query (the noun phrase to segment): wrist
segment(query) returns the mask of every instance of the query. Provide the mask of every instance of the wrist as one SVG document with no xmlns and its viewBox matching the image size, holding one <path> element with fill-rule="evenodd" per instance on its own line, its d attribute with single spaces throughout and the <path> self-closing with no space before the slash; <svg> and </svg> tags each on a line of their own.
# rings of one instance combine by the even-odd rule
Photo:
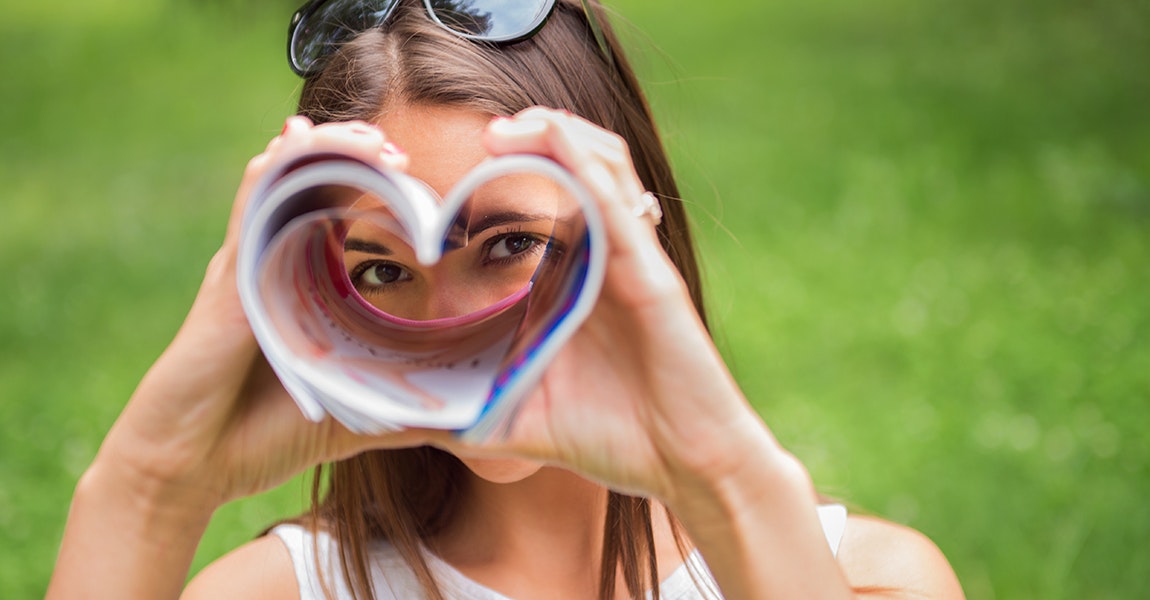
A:
<svg viewBox="0 0 1150 600">
<path fill-rule="evenodd" d="M 224 498 L 210 478 L 199 473 L 205 461 L 198 453 L 180 450 L 182 444 L 142 433 L 122 416 L 105 439 L 93 461 L 81 477 L 76 490 L 77 498 L 130 507 L 134 513 L 158 526 L 169 527 L 184 523 L 206 523 L 218 507 L 224 503 Z"/>
<path fill-rule="evenodd" d="M 853 596 L 827 542 L 816 511 L 817 497 L 809 473 L 799 460 L 785 451 L 764 431 L 758 442 L 749 446 L 724 468 L 708 474 L 698 473 L 665 503 L 667 508 L 680 522 L 696 548 L 701 552 L 726 598 L 810 598 L 842 600 Z"/>
<path fill-rule="evenodd" d="M 167 480 L 149 473 L 129 461 L 116 460 L 101 453 L 80 478 L 76 490 L 76 501 L 99 507 L 103 510 L 134 515 L 144 531 L 171 533 L 205 527 L 220 504 L 207 489 L 191 484 Z"/>
<path fill-rule="evenodd" d="M 766 484 L 766 478 L 782 477 L 789 472 L 792 456 L 781 447 L 728 373 L 725 378 L 712 378 L 710 385 L 688 396 L 679 396 L 678 403 L 691 408 L 667 413 L 651 423 L 652 440 L 665 472 L 662 493 L 657 494 L 665 503 L 674 504 L 682 497 L 698 495 L 704 497 L 727 493 L 732 486 Z M 716 368 L 724 367 L 714 350 Z"/>
<path fill-rule="evenodd" d="M 815 503 L 816 497 L 809 474 L 800 461 L 780 446 L 756 417 L 722 436 L 718 442 L 695 445 L 684 449 L 690 454 L 678 460 L 677 475 L 671 483 L 671 491 L 662 501 L 682 519 L 691 519 L 693 514 L 710 524 L 736 521 L 740 514 L 761 507 L 768 501 Z M 710 451 L 700 451 L 701 446 Z"/>
<path fill-rule="evenodd" d="M 78 482 L 68 517 L 68 521 L 47 598 L 85 598 L 174 598 L 179 596 L 200 540 L 210 520 L 214 505 L 177 499 L 178 490 L 153 479 L 141 477 L 123 466 L 98 457 Z"/>
</svg>

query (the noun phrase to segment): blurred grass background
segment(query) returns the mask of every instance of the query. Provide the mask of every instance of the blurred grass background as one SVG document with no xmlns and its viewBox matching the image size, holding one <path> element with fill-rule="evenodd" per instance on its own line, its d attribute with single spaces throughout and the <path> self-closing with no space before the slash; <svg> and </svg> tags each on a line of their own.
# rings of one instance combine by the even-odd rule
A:
<svg viewBox="0 0 1150 600">
<path fill-rule="evenodd" d="M 1150 4 L 1143 0 L 970 0 L 665 3 L 611 0 L 632 42 L 699 227 L 720 343 L 746 392 L 782 440 L 807 463 L 824 492 L 928 533 L 950 557 L 970 598 L 1140 598 L 1150 595 L 1150 418 L 1150 270 Z M 140 377 L 174 334 L 217 244 L 243 164 L 280 130 L 298 88 L 283 59 L 283 38 L 293 2 L 95 0 L 66 6 L 0 0 L 0 276 L 0 598 L 31 598 L 44 594 L 73 486 Z M 196 569 L 302 505 L 306 488 L 299 483 L 221 509 L 197 555 Z"/>
</svg>

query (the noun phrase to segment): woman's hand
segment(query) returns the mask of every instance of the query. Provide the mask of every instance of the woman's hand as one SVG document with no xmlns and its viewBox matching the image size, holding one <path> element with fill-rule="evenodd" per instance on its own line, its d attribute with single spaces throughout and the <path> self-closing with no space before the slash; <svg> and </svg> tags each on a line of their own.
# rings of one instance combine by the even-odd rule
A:
<svg viewBox="0 0 1150 600">
<path fill-rule="evenodd" d="M 540 389 L 528 399 L 506 438 L 460 451 L 504 453 L 537 459 L 566 467 L 621 491 L 650 495 L 662 501 L 680 519 L 727 598 L 854 598 L 847 578 L 895 597 L 961 598 L 963 594 L 941 552 L 922 536 L 876 521 L 845 537 L 846 574 L 831 554 L 814 508 L 818 500 L 805 467 L 779 445 L 737 387 L 695 311 L 684 282 L 659 243 L 652 222 L 641 211 L 642 187 L 623 139 L 567 113 L 533 107 L 510 119 L 496 119 L 486 131 L 485 142 L 491 154 L 526 152 L 551 156 L 573 173 L 595 194 L 604 219 L 610 246 L 605 283 L 595 310 L 545 373 Z"/>
<path fill-rule="evenodd" d="M 587 186 L 596 198 L 606 226 L 609 250 L 604 286 L 593 313 L 548 367 L 539 390 L 528 399 L 506 440 L 494 440 L 460 452 L 507 452 L 565 466 L 617 489 L 667 499 L 683 488 L 684 476 L 722 474 L 743 464 L 735 459 L 747 451 L 784 456 L 736 386 L 696 312 L 683 279 L 659 243 L 651 218 L 635 214 L 645 190 L 636 173 L 623 138 L 568 113 L 535 107 L 508 119 L 496 119 L 486 130 L 484 142 L 491 154 L 532 153 L 554 158 Z"/>
<path fill-rule="evenodd" d="M 204 501 L 216 504 L 265 490 L 314 464 L 343 457 L 371 445 L 402 444 L 419 436 L 418 431 L 381 438 L 356 437 L 331 418 L 317 424 L 306 420 L 286 393 L 260 352 L 240 303 L 236 283 L 236 264 L 241 220 L 251 189 L 265 176 L 268 165 L 289 163 L 293 158 L 313 153 L 338 152 L 376 166 L 404 169 L 406 158 L 391 147 L 380 129 L 362 122 L 313 126 L 305 117 L 291 117 L 282 134 L 272 140 L 265 151 L 250 161 L 238 192 L 223 245 L 212 260 L 191 311 L 173 342 L 144 378 L 100 451 L 117 463 L 131 465 L 138 472 L 196 493 Z"/>
<path fill-rule="evenodd" d="M 519 416 L 510 439 L 484 444 L 479 452 L 525 456 L 564 465 L 617 489 L 666 498 L 682 488 L 683 475 L 724 473 L 742 463 L 730 460 L 751 444 L 767 454 L 778 449 L 731 378 L 694 309 L 682 278 L 659 244 L 652 222 L 633 213 L 644 192 L 623 139 L 567 113 L 538 108 L 492 123 L 483 140 L 492 154 L 527 152 L 552 157 L 581 179 L 597 197 L 608 234 L 609 255 L 605 284 L 593 314 L 562 351 Z M 239 190 L 222 247 L 211 262 L 197 299 L 175 340 L 150 370 L 104 443 L 95 466 L 117 468 L 149 479 L 181 502 L 214 507 L 228 500 L 268 489 L 309 466 L 367 449 L 433 441 L 452 450 L 475 451 L 442 434 L 416 430 L 374 438 L 355 436 L 330 418 L 318 424 L 307 421 L 289 398 L 261 354 L 239 301 L 235 270 L 240 224 L 249 194 L 271 165 L 316 152 L 339 152 L 370 164 L 404 170 L 408 158 L 394 149 L 379 128 L 362 123 L 313 125 L 302 117 L 292 117 L 265 151 L 250 161 Z"/>
<path fill-rule="evenodd" d="M 97 457 L 78 485 L 49 592 L 49 597 L 176 597 L 200 538 L 213 511 L 228 500 L 263 491 L 320 462 L 342 458 L 370 447 L 415 445 L 424 442 L 423 432 L 410 431 L 373 438 L 357 436 L 330 419 L 317 423 L 307 421 L 279 383 L 261 353 L 240 304 L 236 281 L 236 263 L 241 221 L 248 196 L 270 166 L 307 154 L 337 151 L 373 165 L 403 169 L 407 159 L 392 147 L 379 129 L 361 122 L 313 126 L 305 117 L 292 117 L 263 153 L 250 160 L 236 198 L 224 242 L 211 261 L 195 302 L 175 339 L 148 372 L 103 443 Z"/>
<path fill-rule="evenodd" d="M 614 489 L 658 498 L 678 517 L 703 555 L 727 597 L 846 598 L 850 591 L 824 540 L 815 509 L 817 499 L 805 468 L 780 446 L 743 397 L 695 310 L 684 281 L 660 245 L 652 222 L 641 210 L 642 187 L 623 139 L 568 113 L 536 108 L 490 124 L 484 139 L 491 154 L 526 152 L 552 156 L 591 189 L 603 214 L 609 246 L 604 286 L 594 311 L 545 372 L 540 389 L 527 400 L 506 438 L 459 451 L 507 453 L 559 465 L 597 480 Z"/>
</svg>

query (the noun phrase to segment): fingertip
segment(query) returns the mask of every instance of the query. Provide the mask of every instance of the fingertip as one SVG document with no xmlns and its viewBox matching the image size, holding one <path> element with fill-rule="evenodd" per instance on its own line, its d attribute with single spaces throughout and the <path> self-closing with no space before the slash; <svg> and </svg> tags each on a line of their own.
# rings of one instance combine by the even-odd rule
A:
<svg viewBox="0 0 1150 600">
<path fill-rule="evenodd" d="M 309 128 L 313 125 L 312 121 L 307 117 L 303 115 L 292 115 L 285 119 L 284 127 L 280 135 L 281 137 L 302 130 Z"/>
<path fill-rule="evenodd" d="M 488 125 L 487 132 L 498 137 L 511 138 L 519 138 L 538 135 L 545 132 L 549 125 L 545 120 L 524 118 L 518 116 L 513 118 L 503 117 L 496 117 Z"/>
<path fill-rule="evenodd" d="M 549 121 L 537 119 L 523 119 L 517 116 L 512 118 L 504 117 L 494 118 L 483 133 L 482 142 L 486 150 L 493 156 L 512 154 L 535 154 L 545 156 L 554 156 L 550 133 L 552 126 Z"/>
<path fill-rule="evenodd" d="M 386 142 L 386 137 L 382 129 L 377 125 L 363 121 L 351 121 L 342 125 L 350 132 L 356 135 L 367 136 L 382 143 Z"/>
<path fill-rule="evenodd" d="M 521 111 L 514 116 L 518 119 L 543 119 L 566 118 L 572 117 L 573 113 L 566 109 L 559 109 L 542 106 L 532 106 Z"/>
<path fill-rule="evenodd" d="M 403 172 L 406 172 L 410 163 L 410 158 L 406 155 L 393 155 L 385 153 L 381 153 L 380 158 L 384 166 L 390 169 Z"/>
</svg>

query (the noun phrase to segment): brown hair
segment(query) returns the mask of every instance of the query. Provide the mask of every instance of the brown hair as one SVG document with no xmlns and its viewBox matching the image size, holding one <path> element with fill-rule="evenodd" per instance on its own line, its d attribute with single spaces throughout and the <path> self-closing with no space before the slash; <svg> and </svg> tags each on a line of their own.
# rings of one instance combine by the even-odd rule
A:
<svg viewBox="0 0 1150 600">
<path fill-rule="evenodd" d="M 418 2 L 402 0 L 384 29 L 362 33 L 332 56 L 322 71 L 304 82 L 298 111 L 317 123 L 350 120 L 379 121 L 389 110 L 407 105 L 457 106 L 505 117 L 534 105 L 568 110 L 622 136 L 630 147 L 635 168 L 645 187 L 660 197 L 664 216 L 658 231 L 661 242 L 686 282 L 699 315 L 704 315 L 699 272 L 682 201 L 645 98 L 598 1 L 591 3 L 610 52 L 600 50 L 580 0 L 560 0 L 547 24 L 529 40 L 497 47 L 460 38 L 433 24 Z M 346 581 L 358 597 L 374 598 L 368 566 L 368 540 L 387 539 L 410 565 L 431 598 L 443 598 L 421 552 L 420 544 L 448 525 L 467 486 L 465 466 L 449 453 L 427 447 L 369 452 L 329 465 L 326 494 L 322 492 L 323 468 L 316 469 L 311 515 L 305 520 L 328 531 L 336 540 Z M 610 492 L 608 496 L 600 577 L 600 598 L 613 598 L 619 572 L 631 597 L 658 590 L 650 500 Z M 682 553 L 687 548 L 672 518 L 672 530 Z"/>
</svg>

